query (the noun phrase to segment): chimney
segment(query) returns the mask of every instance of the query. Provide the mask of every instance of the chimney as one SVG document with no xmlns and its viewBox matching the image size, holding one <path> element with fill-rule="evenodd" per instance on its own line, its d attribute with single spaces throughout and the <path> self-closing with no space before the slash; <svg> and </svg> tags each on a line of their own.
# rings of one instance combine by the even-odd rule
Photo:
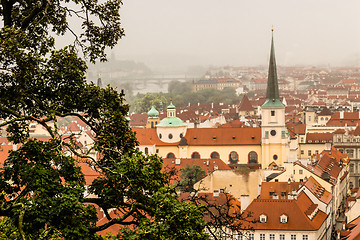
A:
<svg viewBox="0 0 360 240">
<path fill-rule="evenodd" d="M 14 144 L 12 146 L 13 151 L 16 151 L 17 150 L 17 146 L 18 145 Z"/>
<path fill-rule="evenodd" d="M 249 205 L 250 204 L 250 200 L 249 195 L 241 195 L 240 199 L 241 205 L 241 212 L 243 213 Z"/>
<path fill-rule="evenodd" d="M 331 151 L 331 143 L 325 143 L 325 151 Z"/>
<path fill-rule="evenodd" d="M 214 190 L 213 193 L 213 197 L 219 197 L 219 190 Z"/>
<path fill-rule="evenodd" d="M 340 119 L 343 119 L 344 117 L 344 112 L 340 112 Z"/>
<path fill-rule="evenodd" d="M 176 160 L 175 158 L 175 165 L 180 165 L 181 161 L 178 157 Z"/>
</svg>

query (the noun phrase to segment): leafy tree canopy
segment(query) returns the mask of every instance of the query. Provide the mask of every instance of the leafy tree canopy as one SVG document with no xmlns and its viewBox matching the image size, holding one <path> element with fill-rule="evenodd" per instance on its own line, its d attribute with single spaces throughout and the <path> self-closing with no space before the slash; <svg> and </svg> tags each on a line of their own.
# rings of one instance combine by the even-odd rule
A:
<svg viewBox="0 0 360 240">
<path fill-rule="evenodd" d="M 124 227 L 118 238 L 123 239 L 138 239 L 138 236 L 148 239 L 206 239 L 207 235 L 202 231 L 204 227 L 201 210 L 193 205 L 177 202 L 175 188 L 167 187 L 168 179 L 167 175 L 161 172 L 162 160 L 155 156 L 145 156 L 136 148 L 137 144 L 136 137 L 129 127 L 126 117 L 130 107 L 124 103 L 124 93 L 116 91 L 110 87 L 102 88 L 86 83 L 85 72 L 87 67 L 85 61 L 78 56 L 79 50 L 92 62 L 106 59 L 105 51 L 106 47 L 113 47 L 124 34 L 120 24 L 119 8 L 122 0 L 33 0 L 29 1 L 15 0 L 2 0 L 0 4 L 0 13 L 3 18 L 3 26 L 0 30 L 0 111 L 1 127 L 6 127 L 8 140 L 15 144 L 19 144 L 19 149 L 11 151 L 0 172 L 0 216 L 6 217 L 0 223 L 1 228 L 11 232 L 11 237 L 23 239 L 99 239 L 98 233 L 117 223 Z M 87 152 L 79 151 L 74 135 L 62 135 L 57 124 L 59 118 L 69 116 L 77 117 L 87 125 L 95 135 L 95 142 Z M 30 137 L 29 123 L 37 123 L 47 130 L 50 139 L 45 142 Z M 101 175 L 88 186 L 86 185 L 84 175 L 79 166 L 79 161 L 86 162 Z M 54 34 L 63 35 L 69 32 L 74 35 L 74 44 L 61 49 L 56 49 Z M 69 17 L 76 18 L 82 22 L 82 31 L 78 33 L 72 29 L 69 23 Z M 95 207 L 102 209 L 107 218 L 107 222 L 99 225 Z M 114 217 L 109 212 L 115 208 L 120 214 Z M 96 159 L 91 154 L 92 150 L 98 153 Z M 93 198 L 83 196 L 86 190 Z"/>
<path fill-rule="evenodd" d="M 178 189 L 183 192 L 192 192 L 196 189 L 194 189 L 194 184 L 206 176 L 206 174 L 204 170 L 198 165 L 187 165 L 186 167 L 181 169 L 181 176 L 180 174 L 181 179 L 178 184 Z"/>
</svg>

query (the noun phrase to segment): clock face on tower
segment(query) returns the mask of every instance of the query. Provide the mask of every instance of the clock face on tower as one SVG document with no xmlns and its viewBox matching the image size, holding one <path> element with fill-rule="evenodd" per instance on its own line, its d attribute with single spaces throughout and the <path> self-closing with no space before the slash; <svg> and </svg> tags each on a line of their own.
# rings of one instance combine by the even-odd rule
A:
<svg viewBox="0 0 360 240">
<path fill-rule="evenodd" d="M 276 135 L 276 130 L 271 130 L 270 133 L 273 137 L 274 136 Z"/>
</svg>

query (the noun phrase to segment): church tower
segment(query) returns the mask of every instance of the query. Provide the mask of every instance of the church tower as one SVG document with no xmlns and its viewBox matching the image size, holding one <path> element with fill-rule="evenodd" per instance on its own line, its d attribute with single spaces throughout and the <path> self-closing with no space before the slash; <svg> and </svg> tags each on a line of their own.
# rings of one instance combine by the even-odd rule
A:
<svg viewBox="0 0 360 240">
<path fill-rule="evenodd" d="M 262 168 L 267 168 L 272 165 L 282 166 L 284 162 L 287 162 L 288 152 L 288 135 L 285 123 L 285 105 L 281 101 L 279 95 L 278 83 L 275 56 L 274 43 L 272 34 L 270 57 L 268 75 L 268 81 L 267 86 L 266 99 L 264 103 L 261 107 L 261 115 L 262 123 L 261 127 L 262 131 Z"/>
</svg>

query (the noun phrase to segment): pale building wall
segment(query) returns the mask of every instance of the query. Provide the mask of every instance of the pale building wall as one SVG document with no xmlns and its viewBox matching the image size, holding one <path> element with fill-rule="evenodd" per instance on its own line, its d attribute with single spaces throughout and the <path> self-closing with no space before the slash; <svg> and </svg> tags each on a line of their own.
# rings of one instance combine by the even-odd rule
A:
<svg viewBox="0 0 360 240">
<path fill-rule="evenodd" d="M 285 107 L 261 107 L 262 115 L 262 124 L 261 128 L 262 134 L 262 167 L 265 168 L 271 163 L 274 162 L 278 165 L 281 166 L 288 161 L 289 151 L 289 144 L 290 142 L 287 129 L 285 125 Z"/>
<path fill-rule="evenodd" d="M 284 144 L 262 144 L 262 168 L 264 168 L 268 167 L 270 163 L 274 162 L 279 166 L 283 166 L 286 161 L 287 163 L 288 157 L 286 145 L 285 147 Z M 277 159 L 274 158 L 276 158 L 275 155 L 277 156 Z"/>
<path fill-rule="evenodd" d="M 305 113 L 305 117 L 304 115 L 306 125 L 312 125 L 317 124 L 317 116 L 315 112 L 310 111 L 306 111 Z"/>
<path fill-rule="evenodd" d="M 291 239 L 291 235 L 296 235 L 296 239 L 301 240 L 302 240 L 304 235 L 307 235 L 309 240 L 315 240 L 320 239 L 320 233 L 317 232 L 319 231 L 311 231 L 313 232 L 305 231 L 290 231 L 268 230 L 255 230 L 254 234 L 254 238 L 255 240 L 260 239 L 260 234 L 265 234 L 265 239 L 270 239 L 270 234 L 275 234 L 275 239 L 280 239 L 280 234 L 284 234 L 286 240 Z"/>
<path fill-rule="evenodd" d="M 360 199 L 356 199 L 356 201 L 346 213 L 345 212 L 347 219 L 347 223 L 351 222 L 352 221 L 358 217 L 360 216 Z"/>
<path fill-rule="evenodd" d="M 156 149 L 155 145 L 142 145 L 138 147 L 140 151 L 142 151 L 145 155 L 146 151 L 146 147 L 148 149 L 147 152 L 148 150 L 148 155 L 151 155 L 156 153 Z"/>
<path fill-rule="evenodd" d="M 257 153 L 258 157 L 258 162 L 259 164 L 262 158 L 261 153 L 261 146 L 259 145 L 235 145 L 233 146 L 188 146 L 187 154 L 186 158 L 191 158 L 191 156 L 193 152 L 197 152 L 200 154 L 201 158 L 210 158 L 211 152 L 215 152 L 219 153 L 219 157 L 226 163 L 229 164 L 229 156 L 231 152 L 235 151 L 238 155 L 238 164 L 248 164 L 248 156 L 251 151 L 255 151 Z"/>
<path fill-rule="evenodd" d="M 158 127 L 156 128 L 157 134 L 158 137 L 162 140 L 161 141 L 168 143 L 172 143 L 179 142 L 181 139 L 180 135 L 185 136 L 187 128 L 186 126 L 182 126 L 180 127 Z M 172 136 L 172 138 L 170 138 L 170 133 Z M 161 138 L 160 138 L 160 134 L 161 134 Z"/>
<path fill-rule="evenodd" d="M 208 175 L 203 179 L 198 182 L 193 187 L 200 190 L 199 192 L 214 192 L 214 190 L 220 191 L 222 189 L 226 192 L 231 193 L 236 199 L 240 200 L 241 195 L 249 195 L 250 201 L 256 198 L 259 194 L 259 186 L 263 178 L 263 170 L 249 171 L 248 172 L 238 169 L 234 170 L 217 170 Z"/>
<path fill-rule="evenodd" d="M 303 160 L 310 159 L 312 154 L 318 154 L 322 152 L 325 148 L 325 143 L 314 144 L 310 144 L 310 143 L 308 144 L 299 144 L 298 153 L 298 159 Z"/>
<path fill-rule="evenodd" d="M 191 158 L 191 156 L 194 152 L 198 152 L 200 154 L 200 158 L 210 158 L 212 152 L 216 152 L 219 153 L 219 157 L 226 163 L 229 164 L 229 156 L 231 152 L 235 151 L 238 155 L 238 160 L 239 158 L 238 164 L 248 164 L 248 159 L 249 153 L 253 151 L 257 153 L 258 157 L 258 163 L 261 163 L 262 156 L 261 153 L 261 145 L 237 145 L 231 146 L 226 146 L 157 146 L 158 151 L 158 155 L 164 158 L 171 152 L 174 153 L 176 158 Z"/>
<path fill-rule="evenodd" d="M 166 158 L 167 154 L 170 153 L 174 153 L 174 154 L 176 158 L 180 158 L 179 149 L 177 146 L 156 146 L 156 151 L 157 155 L 162 156 L 160 157 Z"/>
</svg>

